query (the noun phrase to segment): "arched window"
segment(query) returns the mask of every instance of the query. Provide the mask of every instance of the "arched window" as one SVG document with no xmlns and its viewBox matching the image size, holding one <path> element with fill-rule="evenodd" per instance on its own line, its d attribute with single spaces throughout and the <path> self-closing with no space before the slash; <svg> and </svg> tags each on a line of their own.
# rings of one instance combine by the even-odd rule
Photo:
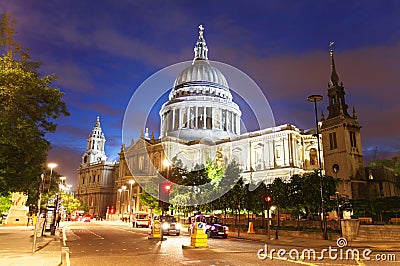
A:
<svg viewBox="0 0 400 266">
<path fill-rule="evenodd" d="M 317 150 L 315 148 L 311 148 L 310 151 L 310 165 L 317 165 L 318 163 L 317 154 Z"/>
</svg>

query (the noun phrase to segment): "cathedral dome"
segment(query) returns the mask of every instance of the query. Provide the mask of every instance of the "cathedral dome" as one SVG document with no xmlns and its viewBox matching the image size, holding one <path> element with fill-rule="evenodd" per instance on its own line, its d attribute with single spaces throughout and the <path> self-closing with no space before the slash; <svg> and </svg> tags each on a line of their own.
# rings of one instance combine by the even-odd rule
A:
<svg viewBox="0 0 400 266">
<path fill-rule="evenodd" d="M 169 96 L 169 100 L 163 104 L 160 110 L 161 125 L 160 132 L 161 137 L 174 137 L 186 141 L 200 140 L 204 139 L 213 141 L 227 139 L 240 135 L 240 122 L 241 112 L 239 106 L 231 100 L 233 100 L 227 80 L 219 69 L 211 65 L 208 59 L 208 49 L 203 35 L 204 27 L 200 25 L 199 37 L 194 48 L 194 58 L 192 64 L 184 69 L 176 78 Z"/>
<path fill-rule="evenodd" d="M 177 77 L 174 83 L 174 88 L 176 88 L 183 84 L 191 82 L 208 83 L 213 83 L 219 87 L 228 90 L 228 85 L 227 81 L 225 77 L 220 70 L 215 67 L 211 66 L 208 60 L 196 59 L 193 64 L 182 71 Z"/>
<path fill-rule="evenodd" d="M 199 37 L 194 48 L 194 59 L 191 65 L 180 72 L 175 81 L 169 96 L 169 100 L 172 101 L 185 98 L 187 101 L 187 97 L 197 97 L 210 96 L 224 99 L 228 101 L 232 101 L 232 97 L 227 80 L 219 69 L 211 65 L 208 59 L 208 49 L 203 33 L 204 28 L 200 25 Z"/>
</svg>

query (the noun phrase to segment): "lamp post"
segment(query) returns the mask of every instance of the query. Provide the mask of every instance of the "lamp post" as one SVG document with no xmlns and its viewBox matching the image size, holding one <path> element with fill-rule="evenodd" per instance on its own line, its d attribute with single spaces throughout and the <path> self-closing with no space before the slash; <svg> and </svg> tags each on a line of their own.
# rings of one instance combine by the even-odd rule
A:
<svg viewBox="0 0 400 266">
<path fill-rule="evenodd" d="M 166 168 L 167 172 L 166 173 L 166 179 L 169 180 L 169 172 L 171 164 L 171 163 L 166 157 L 163 162 L 163 164 Z M 168 202 L 159 201 L 162 205 L 162 213 L 163 215 L 166 209 L 168 210 Z M 159 198 L 162 192 L 163 193 L 165 192 L 163 191 L 159 191 Z M 168 194 L 169 192 L 170 186 L 168 189 Z M 163 185 L 161 189 L 164 189 Z M 160 200 L 162 200 L 161 198 Z"/>
<path fill-rule="evenodd" d="M 127 187 L 124 185 L 121 187 L 122 191 L 125 192 Z M 122 212 L 122 220 L 124 220 L 124 209 Z M 124 200 L 123 208 L 125 208 L 125 202 Z M 125 193 L 123 193 L 122 200 L 125 196 L 124 197 Z"/>
<path fill-rule="evenodd" d="M 132 180 L 129 180 L 130 187 L 129 194 L 129 204 L 128 209 L 130 215 L 132 211 L 131 210 L 132 194 L 132 187 L 134 183 L 135 185 L 135 180 L 131 179 Z M 130 219 L 130 216 L 129 217 Z"/>
<path fill-rule="evenodd" d="M 60 189 L 65 192 L 66 190 L 65 180 L 68 178 L 64 176 L 59 177 L 60 181 L 61 179 Z"/>
<path fill-rule="evenodd" d="M 118 189 L 119 195 L 119 217 L 121 214 L 121 200 L 122 188 L 120 188 Z"/>
<path fill-rule="evenodd" d="M 326 241 L 328 238 L 327 231 L 327 227 L 325 213 L 324 195 L 323 190 L 323 178 L 322 173 L 321 156 L 320 147 L 319 132 L 318 119 L 317 102 L 322 100 L 324 96 L 318 95 L 312 95 L 307 98 L 308 102 L 313 102 L 314 104 L 315 115 L 316 129 L 317 144 L 318 152 L 319 173 L 320 179 L 320 188 L 321 204 L 321 208 L 323 224 L 322 228 L 323 230 L 323 236 Z"/>
<path fill-rule="evenodd" d="M 71 189 L 72 185 L 70 184 L 68 184 L 66 185 L 68 190 L 68 194 L 71 194 Z"/>
<path fill-rule="evenodd" d="M 62 201 L 63 193 L 66 194 L 67 189 L 66 184 L 66 182 L 65 182 L 67 178 L 66 176 L 62 176 L 58 178 L 61 180 L 61 183 L 59 187 L 61 191 L 60 196 L 60 198 Z M 65 218 L 65 209 L 61 210 L 63 211 L 63 215 Z M 59 215 L 61 214 L 60 212 Z"/>
<path fill-rule="evenodd" d="M 51 179 L 53 169 L 58 166 L 57 165 L 56 163 L 50 163 L 46 166 L 48 166 L 49 169 L 50 167 L 50 177 Z"/>
<path fill-rule="evenodd" d="M 67 219 L 69 222 L 70 218 L 70 214 L 71 206 L 68 205 L 70 205 L 71 193 L 71 189 L 72 185 L 70 184 L 65 185 L 67 186 L 68 196 L 67 211 L 67 216 L 68 214 L 67 218 L 69 219 Z"/>
<path fill-rule="evenodd" d="M 55 235 L 55 230 L 56 214 L 58 203 L 58 194 L 57 192 L 54 206 L 53 217 L 52 222 L 50 226 L 51 235 Z M 50 185 L 51 187 L 51 183 L 52 173 L 54 168 L 58 166 L 57 165 L 56 163 L 50 163 L 47 165 L 50 169 Z"/>
<path fill-rule="evenodd" d="M 33 253 L 36 252 L 37 233 L 39 228 L 40 222 L 39 224 L 40 211 L 41 203 L 42 191 L 43 193 L 45 175 L 43 172 L 41 175 L 41 180 L 39 188 L 38 204 L 37 209 L 37 214 L 35 227 L 34 232 L 34 238 L 32 250 Z M 50 168 L 50 179 L 51 181 L 52 172 L 55 167 L 57 167 L 57 164 L 55 163 L 50 163 L 46 166 L 49 168 Z"/>
</svg>

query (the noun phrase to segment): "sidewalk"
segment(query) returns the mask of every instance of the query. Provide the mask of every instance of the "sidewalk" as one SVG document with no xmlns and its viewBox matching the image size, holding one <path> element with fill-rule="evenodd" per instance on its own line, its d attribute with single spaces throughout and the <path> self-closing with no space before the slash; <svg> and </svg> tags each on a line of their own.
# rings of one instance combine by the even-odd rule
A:
<svg viewBox="0 0 400 266">
<path fill-rule="evenodd" d="M 6 226 L 0 225 L 0 265 L 5 266 L 25 265 L 36 266 L 36 265 L 51 266 L 61 265 L 61 251 L 60 232 L 58 229 L 53 237 L 49 232 L 45 232 L 45 235 L 37 238 L 36 249 L 35 253 L 32 252 L 33 244 L 34 226 Z"/>
<path fill-rule="evenodd" d="M 257 234 L 249 234 L 241 231 L 239 237 L 237 232 L 232 231 L 228 234 L 230 238 L 237 238 L 250 240 L 255 241 L 259 241 L 263 243 L 280 245 L 284 245 L 308 248 L 320 248 L 337 247 L 337 243 L 336 240 L 328 240 L 312 238 L 301 237 L 283 236 L 278 235 L 278 239 L 275 239 L 275 231 L 271 231 L 269 240 L 267 235 Z M 357 248 L 368 248 L 375 251 L 400 251 L 400 241 L 367 241 L 355 240 L 353 241 L 348 241 L 346 247 Z"/>
</svg>

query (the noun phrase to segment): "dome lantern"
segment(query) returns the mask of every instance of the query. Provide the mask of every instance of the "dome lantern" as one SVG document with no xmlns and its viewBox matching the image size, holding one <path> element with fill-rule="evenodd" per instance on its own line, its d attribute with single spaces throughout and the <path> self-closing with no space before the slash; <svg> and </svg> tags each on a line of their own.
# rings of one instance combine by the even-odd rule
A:
<svg viewBox="0 0 400 266">
<path fill-rule="evenodd" d="M 208 60 L 208 48 L 206 44 L 206 42 L 203 36 L 204 30 L 204 29 L 203 25 L 199 25 L 199 37 L 197 41 L 196 45 L 194 49 L 195 56 L 194 57 L 193 63 L 197 60 Z"/>
</svg>

